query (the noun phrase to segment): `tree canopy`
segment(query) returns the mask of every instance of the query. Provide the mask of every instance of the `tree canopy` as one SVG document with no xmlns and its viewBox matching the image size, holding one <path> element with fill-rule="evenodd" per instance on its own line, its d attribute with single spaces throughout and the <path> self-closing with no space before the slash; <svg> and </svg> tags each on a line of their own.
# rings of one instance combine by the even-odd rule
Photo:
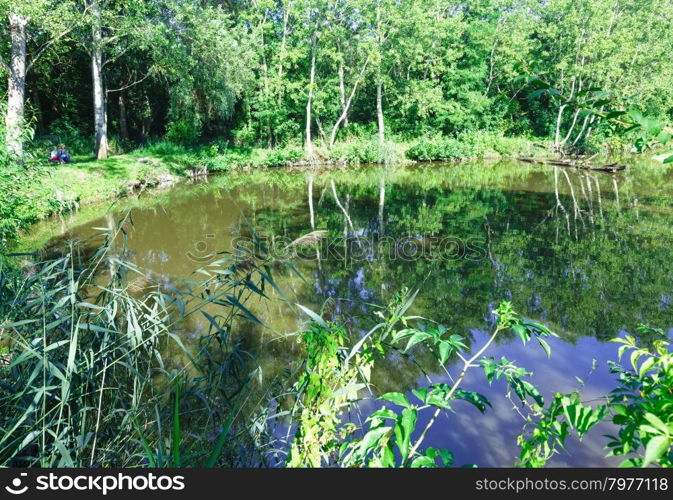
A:
<svg viewBox="0 0 673 500">
<path fill-rule="evenodd" d="M 106 155 L 108 134 L 116 143 L 140 143 L 165 135 L 177 142 L 189 143 L 216 138 L 241 146 L 309 145 L 317 139 L 330 146 L 342 136 L 367 134 L 407 139 L 429 134 L 453 135 L 476 129 L 495 129 L 507 134 L 526 134 L 552 138 L 557 148 L 583 145 L 596 131 L 595 115 L 584 110 L 588 107 L 604 110 L 608 101 L 670 122 L 673 111 L 673 63 L 671 59 L 673 6 L 670 0 L 330 0 L 193 1 L 183 0 L 90 0 L 72 1 L 29 0 L 21 3 L 0 1 L 1 62 L 8 145 L 16 151 L 18 139 L 33 129 L 38 135 L 97 137 L 94 146 L 100 158 Z M 532 100 L 526 78 L 535 75 L 552 90 Z"/>
</svg>

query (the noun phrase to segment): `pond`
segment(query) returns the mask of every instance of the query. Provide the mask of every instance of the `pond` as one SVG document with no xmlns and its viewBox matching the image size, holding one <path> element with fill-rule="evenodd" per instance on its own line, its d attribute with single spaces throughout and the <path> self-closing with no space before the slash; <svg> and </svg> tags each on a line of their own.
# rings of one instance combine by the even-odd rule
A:
<svg viewBox="0 0 673 500">
<path fill-rule="evenodd" d="M 615 387 L 606 362 L 616 359 L 616 345 L 608 342 L 613 337 L 633 332 L 641 322 L 671 330 L 673 326 L 673 168 L 634 162 L 625 173 L 609 174 L 526 164 L 513 161 L 356 168 L 332 170 L 275 170 L 240 172 L 212 177 L 198 184 L 183 184 L 165 192 L 96 209 L 36 227 L 35 234 L 56 234 L 45 246 L 62 249 L 73 238 L 90 242 L 98 227 L 110 227 L 116 216 L 130 209 L 134 229 L 128 233 L 127 251 L 136 265 L 150 270 L 151 279 L 161 283 L 183 278 L 217 258 L 216 252 L 241 244 L 251 228 L 272 247 L 281 249 L 309 232 L 317 247 L 299 252 L 292 261 L 303 279 L 288 271 L 275 278 L 291 301 L 345 322 L 355 331 L 404 287 L 419 291 L 412 312 L 441 323 L 476 346 L 483 345 L 495 322 L 491 312 L 501 301 L 511 301 L 520 314 L 546 325 L 559 335 L 551 340 L 551 359 L 536 345 L 525 346 L 514 335 L 503 335 L 486 355 L 511 359 L 534 373 L 533 380 L 546 398 L 557 391 L 568 392 L 582 386 L 583 400 L 597 398 Z M 499 381 L 489 386 L 479 369 L 469 373 L 464 387 L 485 394 L 494 405 L 483 415 L 467 403 L 435 424 L 425 444 L 452 449 L 458 465 L 511 466 L 519 452 L 515 442 L 523 422 Z M 268 327 L 240 327 L 241 344 L 254 355 L 268 378 L 297 362 L 296 333 L 308 319 L 286 302 L 273 298 L 253 305 L 252 310 Z M 424 384 L 424 369 L 444 381 L 428 358 L 390 358 L 376 367 L 372 380 L 376 392 L 405 392 Z M 605 457 L 604 425 L 552 461 L 549 465 L 608 466 L 622 461 Z M 208 332 L 206 320 L 191 323 L 183 335 L 195 338 Z"/>
</svg>

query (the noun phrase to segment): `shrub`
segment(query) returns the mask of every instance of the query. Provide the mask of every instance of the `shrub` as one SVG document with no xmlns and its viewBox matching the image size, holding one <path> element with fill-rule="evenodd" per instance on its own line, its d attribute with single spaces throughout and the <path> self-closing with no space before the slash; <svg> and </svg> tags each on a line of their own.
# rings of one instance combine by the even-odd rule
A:
<svg viewBox="0 0 673 500">
<path fill-rule="evenodd" d="M 459 160 L 470 156 L 471 150 L 468 145 L 454 138 L 437 136 L 430 138 L 422 138 L 406 151 L 407 158 L 414 160 L 424 161 L 447 160 Z"/>
<path fill-rule="evenodd" d="M 497 132 L 485 131 L 472 131 L 461 134 L 456 137 L 434 136 L 425 137 L 418 140 L 406 152 L 407 158 L 420 161 L 431 161 L 440 160 L 447 161 L 488 157 L 493 156 L 512 156 L 532 154 L 536 146 L 530 139 L 522 137 L 506 137 Z"/>
<path fill-rule="evenodd" d="M 304 158 L 304 150 L 294 147 L 287 147 L 282 149 L 276 149 L 272 150 L 268 153 L 263 161 L 263 166 L 273 167 L 274 166 L 282 166 L 298 162 Z"/>
<path fill-rule="evenodd" d="M 83 133 L 83 127 L 81 127 L 69 117 L 58 117 L 50 126 L 48 135 L 41 137 L 31 145 L 40 149 L 40 156 L 43 150 L 47 151 L 62 143 L 66 145 L 71 154 L 92 154 L 94 147 L 94 141 L 92 137 Z"/>
<path fill-rule="evenodd" d="M 195 143 L 201 135 L 201 130 L 199 126 L 191 122 L 184 120 L 176 120 L 171 122 L 167 125 L 166 138 L 170 141 L 178 144 L 187 145 Z"/>
<path fill-rule="evenodd" d="M 189 150 L 183 145 L 178 144 L 166 140 L 162 140 L 149 144 L 137 152 L 140 154 L 146 153 L 158 156 L 176 156 L 188 154 Z"/>
<path fill-rule="evenodd" d="M 25 165 L 19 165 L 6 150 L 3 144 L 0 148 L 0 193 L 0 249 L 4 249 L 16 239 L 19 232 L 27 227 L 38 219 L 46 209 L 50 199 L 41 199 L 39 189 L 39 179 L 41 175 L 41 167 L 28 157 Z"/>
<path fill-rule="evenodd" d="M 337 143 L 331 150 L 326 153 L 326 159 L 331 161 L 352 164 L 381 163 L 392 163 L 404 160 L 403 146 L 392 141 L 388 141 L 380 145 L 376 136 L 361 138 L 353 138 Z"/>
</svg>

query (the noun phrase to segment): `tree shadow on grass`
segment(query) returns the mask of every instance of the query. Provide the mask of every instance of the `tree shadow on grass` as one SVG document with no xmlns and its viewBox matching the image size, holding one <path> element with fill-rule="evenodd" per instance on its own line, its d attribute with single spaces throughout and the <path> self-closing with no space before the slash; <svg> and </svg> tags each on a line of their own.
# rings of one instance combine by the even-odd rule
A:
<svg viewBox="0 0 673 500">
<path fill-rule="evenodd" d="M 135 159 L 117 157 L 109 158 L 105 160 L 96 160 L 95 157 L 75 157 L 70 164 L 67 164 L 68 167 L 84 172 L 101 175 L 109 179 L 124 179 L 129 177 L 136 163 Z"/>
</svg>

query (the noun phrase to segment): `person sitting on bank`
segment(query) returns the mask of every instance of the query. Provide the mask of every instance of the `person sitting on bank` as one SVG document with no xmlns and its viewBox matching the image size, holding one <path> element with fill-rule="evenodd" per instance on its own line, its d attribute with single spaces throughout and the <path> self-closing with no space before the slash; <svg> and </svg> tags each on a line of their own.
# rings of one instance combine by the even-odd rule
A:
<svg viewBox="0 0 673 500">
<path fill-rule="evenodd" d="M 59 162 L 58 150 L 57 149 L 53 149 L 50 153 L 50 161 L 51 163 L 55 163 Z"/>
<path fill-rule="evenodd" d="M 57 155 L 60 163 L 63 164 L 69 163 L 71 162 L 71 158 L 64 144 L 60 144 L 58 151 L 57 149 Z"/>
</svg>

